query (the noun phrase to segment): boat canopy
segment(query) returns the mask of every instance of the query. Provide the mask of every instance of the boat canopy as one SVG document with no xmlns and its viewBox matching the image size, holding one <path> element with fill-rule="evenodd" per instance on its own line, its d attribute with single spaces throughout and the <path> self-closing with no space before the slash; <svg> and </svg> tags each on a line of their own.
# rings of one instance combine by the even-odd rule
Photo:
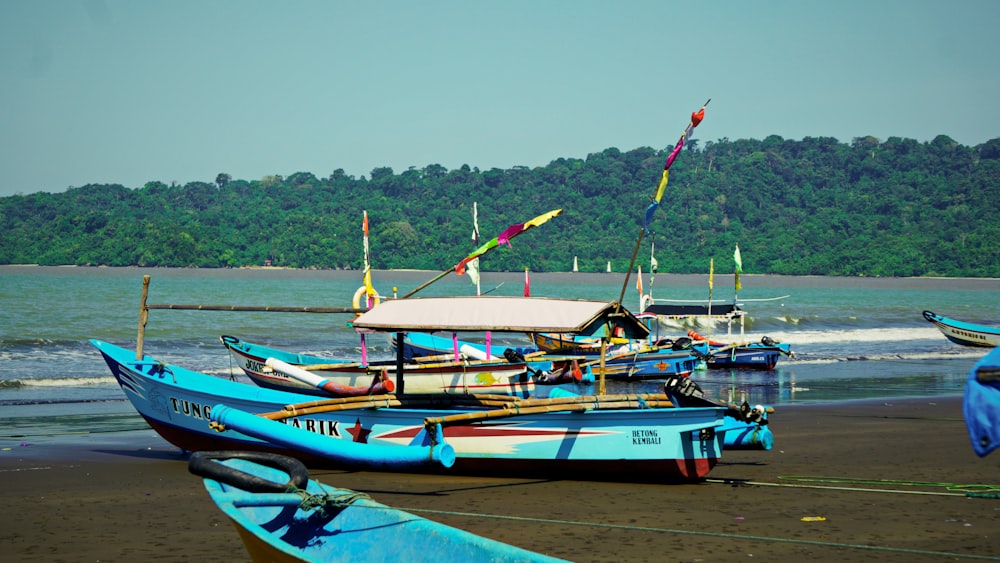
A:
<svg viewBox="0 0 1000 563">
<path fill-rule="evenodd" d="M 650 304 L 643 312 L 663 316 L 681 317 L 694 316 L 709 316 L 711 311 L 711 316 L 737 316 L 742 313 L 742 309 L 731 304 L 721 303 L 710 307 L 706 305 Z"/>
<path fill-rule="evenodd" d="M 614 302 L 544 298 L 504 297 L 479 296 L 475 297 L 436 297 L 387 300 L 352 321 L 356 332 L 434 332 L 438 331 L 467 332 L 491 331 L 500 332 L 551 332 L 593 335 L 606 328 L 620 329 L 626 337 L 636 339 L 646 338 L 649 332 L 645 325 L 628 311 Z"/>
</svg>

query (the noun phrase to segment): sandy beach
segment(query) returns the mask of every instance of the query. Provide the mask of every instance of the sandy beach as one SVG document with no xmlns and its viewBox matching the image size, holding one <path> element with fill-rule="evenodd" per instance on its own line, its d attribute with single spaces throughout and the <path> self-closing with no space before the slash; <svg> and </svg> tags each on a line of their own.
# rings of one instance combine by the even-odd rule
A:
<svg viewBox="0 0 1000 563">
<path fill-rule="evenodd" d="M 728 451 L 705 483 L 678 485 L 586 481 L 581 475 L 551 480 L 315 470 L 311 476 L 327 484 L 366 492 L 378 501 L 493 538 L 572 561 L 895 561 L 1000 560 L 1000 498 L 969 497 L 967 491 L 1000 496 L 1000 457 L 977 458 L 969 445 L 958 397 L 783 406 L 771 418 L 776 440 L 773 451 Z M 188 473 L 186 458 L 150 430 L 119 436 L 105 434 L 79 437 L 68 443 L 6 444 L 0 456 L 0 490 L 7 505 L 0 516 L 0 536 L 7 561 L 236 561 L 248 559 L 235 530 L 210 501 L 199 478 Z"/>
</svg>

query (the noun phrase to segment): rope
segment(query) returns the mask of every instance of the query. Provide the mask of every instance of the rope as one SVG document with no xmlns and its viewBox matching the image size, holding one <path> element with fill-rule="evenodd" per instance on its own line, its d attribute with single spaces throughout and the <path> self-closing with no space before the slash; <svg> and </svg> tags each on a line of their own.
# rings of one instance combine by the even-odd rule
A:
<svg viewBox="0 0 1000 563">
<path fill-rule="evenodd" d="M 706 482 L 730 485 L 745 485 L 832 490 L 922 495 L 935 496 L 963 496 L 973 498 L 1000 498 L 1000 486 L 994 485 L 956 485 L 945 483 L 931 483 L 885 480 L 867 480 L 840 478 L 806 477 L 793 476 L 791 477 L 779 477 L 779 479 L 825 482 L 841 482 L 845 483 L 875 485 L 881 484 L 902 486 L 945 487 L 952 491 L 965 491 L 957 492 L 916 491 L 909 490 L 838 486 L 831 486 L 779 483 L 760 482 L 736 479 L 705 479 Z"/>
<path fill-rule="evenodd" d="M 650 527 L 549 519 L 477 513 L 469 513 L 428 509 L 399 508 L 408 512 L 467 517 L 477 517 L 537 523 L 583 526 L 587 527 L 688 535 L 704 536 L 720 538 L 817 546 L 821 547 L 855 549 L 939 557 L 1000 561 L 1000 557 L 958 553 L 941 552 L 889 547 L 795 539 L 712 532 Z"/>
<path fill-rule="evenodd" d="M 334 516 L 358 500 L 371 500 L 371 497 L 365 493 L 346 490 L 347 494 L 337 494 L 330 492 L 319 494 L 310 494 L 304 490 L 296 489 L 293 485 L 288 492 L 294 492 L 299 494 L 303 499 L 299 506 L 301 510 L 306 511 L 315 510 L 324 517 L 332 517 Z"/>
<path fill-rule="evenodd" d="M 938 482 L 923 482 L 899 480 L 869 480 L 848 478 L 813 476 L 782 476 L 778 479 L 805 482 L 814 482 L 877 485 L 890 485 L 916 487 L 941 488 L 954 492 L 964 492 L 966 496 L 977 496 L 993 494 L 1000 494 L 1000 485 L 980 484 L 957 484 Z M 911 491 L 898 491 L 902 493 Z"/>
</svg>

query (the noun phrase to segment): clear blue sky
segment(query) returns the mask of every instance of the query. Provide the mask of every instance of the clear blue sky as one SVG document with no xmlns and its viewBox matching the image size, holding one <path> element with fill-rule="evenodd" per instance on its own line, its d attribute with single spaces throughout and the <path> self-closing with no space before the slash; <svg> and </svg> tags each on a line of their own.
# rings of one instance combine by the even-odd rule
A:
<svg viewBox="0 0 1000 563">
<path fill-rule="evenodd" d="M 247 180 L 305 171 L 324 178 L 340 167 L 357 178 L 385 165 L 397 172 L 438 163 L 451 170 L 464 164 L 481 169 L 542 166 L 559 157 L 581 158 L 605 148 L 671 147 L 694 111 L 709 97 L 713 99 L 695 137 L 701 142 L 743 138 L 827 136 L 846 142 L 861 136 L 914 138 L 924 143 L 943 133 L 968 146 L 1000 137 L 1000 0 L 788 0 L 649 1 L 567 0 L 494 1 L 0 0 L 0 196 L 66 189 L 91 183 L 212 182 L 220 171 Z"/>
</svg>

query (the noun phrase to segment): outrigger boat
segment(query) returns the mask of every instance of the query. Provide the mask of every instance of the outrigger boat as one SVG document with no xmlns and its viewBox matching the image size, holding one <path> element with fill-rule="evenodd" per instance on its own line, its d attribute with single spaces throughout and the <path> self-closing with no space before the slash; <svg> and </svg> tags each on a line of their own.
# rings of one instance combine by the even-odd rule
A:
<svg viewBox="0 0 1000 563">
<path fill-rule="evenodd" d="M 300 461 L 290 457 L 271 454 L 234 451 L 192 453 L 189 463 L 190 472 L 203 478 L 204 486 L 213 502 L 234 524 L 253 562 L 425 561 L 557 562 L 561 560 L 457 529 L 377 502 L 366 494 L 329 486 L 309 478 L 308 470 Z"/>
<path fill-rule="evenodd" d="M 722 428 L 727 409 L 722 406 L 676 407 L 667 395 L 606 395 L 602 384 L 597 395 L 534 399 L 505 396 L 410 395 L 406 392 L 405 375 L 397 382 L 396 394 L 308 401 L 316 397 L 259 387 L 215 377 L 159 361 L 142 353 L 142 339 L 135 352 L 102 341 L 92 340 L 134 407 L 159 434 L 175 446 L 189 451 L 231 449 L 265 451 L 290 455 L 318 464 L 388 470 L 443 471 L 521 475 L 553 474 L 595 478 L 651 479 L 658 481 L 695 481 L 705 478 L 720 458 L 724 442 Z M 621 328 L 628 336 L 640 338 L 646 334 L 645 326 L 615 303 L 531 298 L 472 297 L 411 299 L 384 302 L 353 321 L 354 330 L 368 332 L 449 331 L 547 331 L 589 334 Z M 140 335 L 146 318 L 140 313 Z"/>
<path fill-rule="evenodd" d="M 577 354 L 585 356 L 591 366 L 598 361 L 602 353 L 605 355 L 606 375 L 610 378 L 631 380 L 660 379 L 676 376 L 688 376 L 697 369 L 706 357 L 707 346 L 700 348 L 692 346 L 692 341 L 688 338 L 676 339 L 644 339 L 638 340 L 616 337 L 610 339 L 611 346 L 602 351 L 600 339 L 559 333 L 530 333 L 529 337 L 538 350 L 556 354 Z"/>
<path fill-rule="evenodd" d="M 704 355 L 696 349 L 692 349 L 689 342 L 663 341 L 651 344 L 647 339 L 633 340 L 622 338 L 610 338 L 610 345 L 604 349 L 604 375 L 610 379 L 638 380 L 651 379 L 664 379 L 675 376 L 687 376 L 696 370 Z M 555 333 L 530 333 L 529 337 L 535 345 L 507 347 L 528 360 L 532 369 L 552 373 L 559 373 L 565 370 L 568 362 L 576 362 L 576 368 L 585 369 L 600 363 L 601 347 L 601 338 L 579 336 Z M 426 333 L 408 333 L 403 337 L 404 355 L 417 361 L 422 357 L 445 357 L 457 353 L 476 358 L 494 358 L 495 346 L 490 350 L 483 344 L 465 341 L 454 342 L 450 339 Z"/>
<path fill-rule="evenodd" d="M 738 245 L 734 253 L 735 271 L 735 288 L 732 303 L 714 304 L 711 297 L 712 293 L 714 270 L 714 261 L 710 267 L 709 284 L 709 299 L 705 301 L 691 301 L 664 299 L 654 300 L 652 296 L 652 283 L 656 268 L 655 258 L 651 257 L 650 293 L 640 295 L 640 312 L 638 317 L 647 321 L 653 338 L 663 337 L 677 330 L 687 329 L 687 336 L 697 344 L 705 346 L 705 361 L 708 368 L 764 369 L 774 369 L 782 356 L 795 357 L 789 344 L 777 341 L 765 335 L 757 342 L 749 341 L 745 334 L 746 311 L 742 307 L 736 293 L 741 289 L 740 274 L 743 269 Z M 711 330 L 719 323 L 726 323 L 726 336 L 703 336 L 693 329 L 703 327 Z M 748 300 L 744 301 L 770 301 L 788 298 L 786 294 L 780 297 Z M 733 325 L 738 322 L 739 329 L 738 336 L 734 334 Z"/>
<path fill-rule="evenodd" d="M 376 361 L 368 364 L 295 353 L 241 340 L 235 336 L 223 335 L 220 340 L 238 366 L 255 383 L 263 387 L 301 392 L 323 396 L 358 396 L 391 393 L 396 389 L 396 365 L 394 361 Z M 410 363 L 402 367 L 411 393 L 480 393 L 528 396 L 534 392 L 535 383 L 528 375 L 525 364 L 508 363 L 501 358 L 493 362 L 471 361 L 463 357 L 460 361 L 447 361 L 431 363 Z M 323 386 L 319 387 L 287 374 L 292 370 L 305 370 L 325 380 Z"/>
<path fill-rule="evenodd" d="M 938 328 L 948 340 L 960 345 L 978 347 L 997 347 L 1000 343 L 1000 327 L 996 327 L 960 321 L 941 316 L 929 311 L 923 311 L 923 317 Z"/>
</svg>

